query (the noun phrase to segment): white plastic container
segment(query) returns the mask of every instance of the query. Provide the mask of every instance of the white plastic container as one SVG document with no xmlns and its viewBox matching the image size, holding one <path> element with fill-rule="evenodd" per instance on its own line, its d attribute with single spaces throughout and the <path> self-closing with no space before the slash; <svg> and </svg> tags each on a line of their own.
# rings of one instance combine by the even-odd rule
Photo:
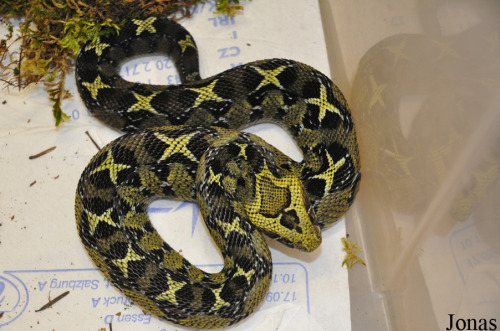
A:
<svg viewBox="0 0 500 331">
<path fill-rule="evenodd" d="M 349 272 L 352 330 L 496 330 L 500 325 L 500 30 L 500 3 L 496 1 L 425 1 L 405 0 L 340 2 L 320 1 L 332 68 L 332 77 L 347 92 L 357 127 L 363 174 L 361 188 L 355 204 L 346 220 L 349 239 L 360 243 L 368 266 L 356 266 Z"/>
</svg>

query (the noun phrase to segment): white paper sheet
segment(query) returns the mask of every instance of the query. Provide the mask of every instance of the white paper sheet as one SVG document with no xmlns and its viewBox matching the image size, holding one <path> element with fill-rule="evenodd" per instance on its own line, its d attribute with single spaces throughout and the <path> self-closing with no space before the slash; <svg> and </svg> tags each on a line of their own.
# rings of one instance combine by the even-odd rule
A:
<svg viewBox="0 0 500 331">
<path fill-rule="evenodd" d="M 75 96 L 63 103 L 63 110 L 73 118 L 56 129 L 47 96 L 41 88 L 22 91 L 0 91 L 0 313 L 0 327 L 9 330 L 97 330 L 103 329 L 124 330 L 182 330 L 182 328 L 145 314 L 113 288 L 94 266 L 81 245 L 76 229 L 74 213 L 74 194 L 81 172 L 97 150 L 87 135 L 86 130 L 101 147 L 120 135 L 90 116 L 80 100 L 71 76 L 66 86 Z M 276 57 L 289 58 L 307 63 L 329 75 L 329 69 L 319 9 L 316 1 L 256 0 L 245 3 L 245 13 L 232 19 L 213 15 L 214 5 L 210 1 L 196 9 L 194 17 L 180 21 L 193 35 L 199 47 L 202 77 L 207 77 L 238 64 L 260 59 Z M 274 266 L 273 282 L 265 301 L 253 315 L 229 330 L 350 330 L 349 295 L 346 270 L 341 268 L 342 255 L 340 238 L 345 236 L 344 220 L 323 233 L 323 244 L 317 251 L 307 254 L 292 250 L 270 240 Z M 218 271 L 222 261 L 208 234 L 195 205 L 162 200 L 150 205 L 150 216 L 163 237 L 193 263 L 208 271 Z M 133 81 L 140 80 L 155 83 L 177 83 L 176 73 L 167 58 L 155 57 L 138 59 L 122 67 L 122 76 Z M 261 125 L 247 130 L 258 134 L 296 159 L 300 158 L 300 153 L 285 132 L 273 125 Z M 36 313 L 47 301 L 65 292 L 71 293 L 50 308 Z M 32 160 L 27 157 L 56 145 L 52 152 Z"/>
</svg>

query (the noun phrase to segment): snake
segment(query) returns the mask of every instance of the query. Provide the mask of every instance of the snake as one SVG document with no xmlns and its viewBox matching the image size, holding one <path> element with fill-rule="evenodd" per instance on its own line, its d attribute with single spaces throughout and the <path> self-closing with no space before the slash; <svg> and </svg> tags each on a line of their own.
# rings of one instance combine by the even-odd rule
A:
<svg viewBox="0 0 500 331">
<path fill-rule="evenodd" d="M 117 34 L 100 37 L 82 47 L 76 59 L 75 72 L 77 87 L 82 100 L 94 117 L 124 134 L 98 151 L 83 171 L 76 190 L 75 211 L 77 230 L 82 243 L 93 263 L 117 289 L 145 311 L 171 323 L 194 328 L 217 328 L 234 324 L 251 314 L 262 302 L 270 286 L 272 274 L 272 259 L 264 235 L 302 251 L 314 251 L 321 243 L 321 231 L 336 222 L 352 204 L 360 182 L 360 163 L 354 123 L 345 98 L 340 90 L 327 76 L 307 65 L 288 59 L 259 60 L 235 67 L 205 79 L 200 78 L 197 47 L 191 34 L 178 23 L 163 17 L 146 17 L 129 20 Z M 223 265 L 219 272 L 209 273 L 192 264 L 163 240 L 148 218 L 148 205 L 156 199 L 176 199 L 196 203 L 209 233 L 222 255 Z M 120 65 L 132 58 L 159 54 L 167 56 L 175 64 L 180 80 L 178 85 L 159 85 L 130 82 L 120 76 Z M 259 137 L 240 130 L 261 122 L 274 123 L 288 132 L 302 152 L 303 160 L 295 161 Z"/>
</svg>

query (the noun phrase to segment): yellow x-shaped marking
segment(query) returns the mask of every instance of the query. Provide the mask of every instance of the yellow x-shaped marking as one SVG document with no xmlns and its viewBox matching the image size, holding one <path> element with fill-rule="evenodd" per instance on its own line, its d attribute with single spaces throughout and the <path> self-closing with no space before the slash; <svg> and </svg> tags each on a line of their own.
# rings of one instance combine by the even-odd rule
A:
<svg viewBox="0 0 500 331">
<path fill-rule="evenodd" d="M 87 46 L 85 49 L 87 51 L 93 49 L 95 49 L 95 53 L 99 56 L 101 56 L 103 50 L 110 46 L 109 44 L 100 42 L 100 38 L 98 38 L 96 42 L 92 44 Z"/>
<path fill-rule="evenodd" d="M 156 19 L 156 17 L 150 17 L 145 20 L 141 20 L 135 19 L 134 18 L 133 23 L 137 25 L 136 35 L 138 36 L 139 35 L 146 30 L 147 31 L 151 33 L 156 33 L 156 30 L 152 24 L 153 24 Z"/>
<path fill-rule="evenodd" d="M 172 280 L 170 277 L 167 277 L 168 286 L 168 290 L 162 293 L 155 298 L 158 300 L 166 300 L 176 305 L 178 304 L 175 295 L 175 293 L 185 285 L 185 282 L 180 282 Z"/>
<path fill-rule="evenodd" d="M 92 98 L 95 100 L 100 89 L 106 88 L 110 88 L 110 86 L 106 84 L 103 83 L 100 76 L 98 75 L 94 81 L 93 83 L 83 82 L 82 85 L 84 85 L 88 90 L 91 94 Z"/>
<path fill-rule="evenodd" d="M 88 211 L 86 211 L 88 217 L 88 221 L 90 226 L 90 233 L 93 235 L 97 226 L 100 222 L 104 222 L 116 228 L 116 224 L 112 221 L 110 215 L 111 211 L 111 207 L 101 215 L 97 215 Z"/>
<path fill-rule="evenodd" d="M 236 271 L 235 276 L 245 276 L 247 280 L 247 283 L 250 283 L 251 278 L 254 274 L 255 272 L 254 270 L 250 270 L 247 272 L 246 272 L 239 266 L 237 266 L 237 273 Z"/>
<path fill-rule="evenodd" d="M 185 156 L 192 161 L 197 162 L 197 159 L 188 148 L 187 145 L 192 137 L 197 133 L 193 132 L 189 134 L 182 135 L 176 138 L 172 138 L 164 135 L 160 133 L 155 133 L 156 137 L 168 145 L 163 154 L 160 160 L 164 160 L 174 154 L 179 153 Z"/>
<path fill-rule="evenodd" d="M 221 186 L 220 180 L 222 175 L 222 173 L 217 173 L 219 174 L 215 175 L 212 169 L 212 167 L 209 167 L 209 175 L 208 182 L 209 184 L 215 182 L 220 186 Z"/>
<path fill-rule="evenodd" d="M 324 193 L 325 193 L 329 192 L 333 184 L 334 177 L 335 173 L 345 162 L 345 158 L 340 159 L 339 161 L 334 164 L 332 159 L 329 153 L 327 153 L 328 167 L 328 169 L 322 173 L 314 176 L 311 178 L 316 178 L 320 179 L 325 180 L 325 186 Z"/>
<path fill-rule="evenodd" d="M 268 70 L 257 67 L 253 67 L 257 72 L 263 76 L 263 79 L 259 85 L 256 89 L 257 90 L 264 86 L 269 85 L 267 84 L 272 84 L 279 88 L 283 88 L 278 78 L 276 77 L 287 67 L 283 66 L 282 66 L 275 69 L 272 69 Z"/>
<path fill-rule="evenodd" d="M 406 43 L 406 39 L 403 39 L 399 46 L 388 46 L 387 48 L 390 52 L 394 54 L 394 66 L 395 64 L 396 66 L 400 59 L 403 59 L 408 60 L 409 58 L 409 56 L 404 53 L 403 50 L 405 47 Z"/>
<path fill-rule="evenodd" d="M 373 93 L 369 104 L 369 109 L 371 109 L 377 102 L 384 108 L 386 107 L 385 102 L 384 102 L 382 97 L 382 93 L 385 89 L 387 86 L 386 84 L 382 84 L 378 85 L 374 78 L 372 74 L 370 74 L 370 82 L 372 89 Z"/>
<path fill-rule="evenodd" d="M 219 225 L 223 230 L 225 234 L 224 237 L 227 238 L 227 237 L 231 231 L 235 231 L 244 235 L 247 233 L 241 228 L 240 222 L 240 218 L 239 217 L 235 217 L 233 221 L 229 223 L 224 222 L 217 219 L 217 222 Z"/>
<path fill-rule="evenodd" d="M 148 111 L 155 114 L 159 113 L 152 107 L 151 102 L 152 98 L 159 92 L 155 92 L 150 95 L 146 96 L 133 92 L 134 95 L 137 101 L 135 104 L 130 107 L 127 111 L 130 112 L 144 110 Z"/>
<path fill-rule="evenodd" d="M 134 261 L 138 261 L 144 259 L 144 257 L 139 255 L 129 246 L 128 249 L 126 256 L 122 259 L 119 259 L 113 260 L 113 263 L 120 268 L 126 278 L 128 277 L 128 263 Z"/>
<path fill-rule="evenodd" d="M 217 310 L 223 307 L 224 306 L 230 306 L 230 303 L 223 300 L 220 296 L 220 292 L 222 291 L 222 287 L 217 289 L 212 289 L 213 294 L 214 292 L 215 298 L 216 300 L 212 309 L 213 310 Z"/>
<path fill-rule="evenodd" d="M 107 150 L 107 154 L 106 158 L 98 167 L 93 170 L 91 174 L 105 170 L 109 170 L 109 175 L 111 180 L 115 185 L 117 180 L 118 174 L 121 170 L 126 169 L 132 167 L 129 165 L 127 165 L 115 163 L 112 154 L 111 149 Z"/>
<path fill-rule="evenodd" d="M 186 37 L 185 39 L 178 42 L 178 43 L 181 47 L 182 52 L 183 52 L 188 48 L 186 47 L 191 47 L 195 48 L 195 46 L 192 39 L 190 35 L 186 35 Z"/>
<path fill-rule="evenodd" d="M 194 107 L 195 107 L 199 106 L 202 102 L 207 101 L 215 101 L 220 102 L 225 101 L 225 100 L 219 97 L 213 90 L 214 87 L 218 80 L 214 80 L 213 82 L 206 86 L 198 88 L 190 88 L 190 90 L 194 91 L 198 93 L 199 93 L 194 103 Z"/>
<path fill-rule="evenodd" d="M 343 120 L 343 117 L 337 108 L 328 101 L 327 94 L 326 86 L 325 85 L 321 85 L 320 94 L 319 98 L 310 98 L 305 100 L 307 103 L 315 105 L 319 107 L 319 115 L 318 117 L 320 121 L 325 117 L 327 111 L 333 112 L 337 113 Z"/>
</svg>

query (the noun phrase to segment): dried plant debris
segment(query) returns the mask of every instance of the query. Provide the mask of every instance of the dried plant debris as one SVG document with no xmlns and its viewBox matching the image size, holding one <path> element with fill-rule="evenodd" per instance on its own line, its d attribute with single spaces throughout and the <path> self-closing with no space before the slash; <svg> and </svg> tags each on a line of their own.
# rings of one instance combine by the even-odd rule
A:
<svg viewBox="0 0 500 331">
<path fill-rule="evenodd" d="M 342 249 L 346 254 L 342 263 L 342 266 L 346 265 L 347 269 L 352 269 L 353 265 L 359 263 L 365 266 L 366 266 L 366 263 L 357 255 L 361 250 L 361 249 L 358 244 L 346 239 L 345 237 L 342 237 L 341 240 L 343 247 Z"/>
<path fill-rule="evenodd" d="M 22 89 L 37 82 L 44 85 L 51 103 L 56 126 L 70 117 L 61 110 L 62 101 L 72 95 L 64 88 L 67 75 L 73 70 L 75 57 L 80 47 L 89 40 L 95 40 L 99 37 L 118 31 L 125 21 L 132 18 L 148 16 L 174 16 L 178 19 L 189 17 L 193 6 L 207 2 L 207 0 L 60 0 L 47 1 L 43 0 L 25 1 L 15 0 L 1 0 L 0 5 L 0 22 L 5 28 L 6 33 L 0 37 L 0 81 L 4 87 Z M 239 0 L 218 0 L 214 1 L 218 14 L 235 15 L 243 10 Z"/>
<path fill-rule="evenodd" d="M 99 150 L 101 149 L 100 147 L 92 137 L 88 131 L 85 131 L 85 132 L 92 142 L 97 149 Z"/>
<path fill-rule="evenodd" d="M 40 309 L 35 310 L 35 312 L 39 312 L 51 307 L 52 307 L 53 303 L 54 304 L 66 296 L 71 292 L 69 291 L 67 291 L 65 292 L 53 299 L 50 299 L 50 295 L 49 298 L 49 302 L 41 307 Z"/>
<path fill-rule="evenodd" d="M 31 161 L 31 159 L 35 159 L 48 153 L 56 149 L 56 146 L 52 146 L 54 147 L 51 147 L 39 153 L 32 155 L 31 155 L 28 157 Z"/>
</svg>

